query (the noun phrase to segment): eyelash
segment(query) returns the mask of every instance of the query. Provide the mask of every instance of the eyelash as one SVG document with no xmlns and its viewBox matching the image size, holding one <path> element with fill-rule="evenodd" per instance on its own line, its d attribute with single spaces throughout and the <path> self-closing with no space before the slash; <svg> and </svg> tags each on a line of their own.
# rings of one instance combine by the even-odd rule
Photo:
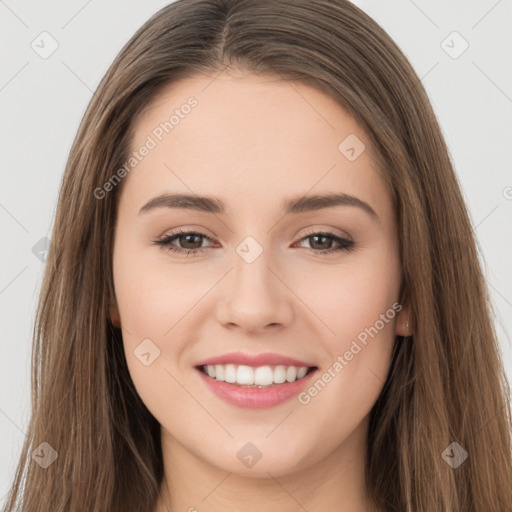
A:
<svg viewBox="0 0 512 512">
<path fill-rule="evenodd" d="M 210 237 L 202 233 L 194 231 L 180 230 L 178 232 L 172 233 L 154 241 L 155 244 L 170 251 L 191 256 L 199 252 L 201 252 L 206 248 L 190 249 L 185 249 L 177 247 L 171 244 L 171 242 L 180 237 L 186 235 L 198 235 L 203 237 L 210 241 L 213 241 Z M 350 240 L 342 238 L 334 234 L 334 233 L 321 231 L 322 232 L 313 231 L 306 234 L 299 240 L 299 242 L 315 235 L 329 238 L 341 245 L 335 249 L 317 250 L 311 249 L 313 252 L 323 256 L 334 253 L 341 252 L 349 252 L 354 249 L 355 243 Z"/>
</svg>

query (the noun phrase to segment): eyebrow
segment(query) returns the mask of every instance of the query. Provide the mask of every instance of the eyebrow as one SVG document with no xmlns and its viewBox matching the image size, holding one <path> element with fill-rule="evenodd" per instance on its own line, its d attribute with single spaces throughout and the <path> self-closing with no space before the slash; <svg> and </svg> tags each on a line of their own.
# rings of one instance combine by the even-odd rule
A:
<svg viewBox="0 0 512 512">
<path fill-rule="evenodd" d="M 296 214 L 328 208 L 338 206 L 348 206 L 357 207 L 361 209 L 371 216 L 374 220 L 380 219 L 375 211 L 369 204 L 358 198 L 344 193 L 329 193 L 306 196 L 302 196 L 285 200 L 282 204 L 282 209 L 285 214 Z M 220 199 L 210 196 L 203 196 L 180 193 L 175 193 L 171 194 L 164 194 L 154 197 L 141 207 L 138 215 L 162 207 L 193 210 L 203 212 L 218 214 L 222 214 L 226 211 L 224 203 Z"/>
</svg>

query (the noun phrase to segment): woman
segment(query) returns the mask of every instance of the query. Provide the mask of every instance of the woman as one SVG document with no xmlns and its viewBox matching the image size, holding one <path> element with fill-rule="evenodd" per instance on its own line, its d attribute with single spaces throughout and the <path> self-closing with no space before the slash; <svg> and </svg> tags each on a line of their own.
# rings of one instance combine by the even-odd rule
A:
<svg viewBox="0 0 512 512">
<path fill-rule="evenodd" d="M 512 505 L 512 458 L 509 384 L 505 377 L 470 222 L 441 132 L 423 87 L 406 59 L 384 30 L 348 1 L 285 1 L 183 0 L 169 5 L 152 17 L 125 46 L 98 87 L 77 134 L 64 176 L 35 330 L 32 417 L 7 509 L 26 511 L 179 511 L 290 510 L 506 512 Z"/>
</svg>

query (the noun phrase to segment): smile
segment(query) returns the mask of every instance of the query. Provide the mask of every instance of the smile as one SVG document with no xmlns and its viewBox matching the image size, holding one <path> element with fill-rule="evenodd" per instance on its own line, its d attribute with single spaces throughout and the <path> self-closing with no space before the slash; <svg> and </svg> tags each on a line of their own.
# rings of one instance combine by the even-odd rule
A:
<svg viewBox="0 0 512 512">
<path fill-rule="evenodd" d="M 253 367 L 246 365 L 224 364 L 218 364 L 216 365 L 202 365 L 200 368 L 203 373 L 215 380 L 241 386 L 261 389 L 278 385 L 295 382 L 305 377 L 309 372 L 313 371 L 314 367 L 304 367 L 278 365 L 274 366 L 266 365 L 257 367 Z"/>
<path fill-rule="evenodd" d="M 270 353 L 258 354 L 251 354 L 239 352 L 234 352 L 200 361 L 194 367 L 203 384 L 217 397 L 229 405 L 247 409 L 264 409 L 276 406 L 298 395 L 310 383 L 319 368 L 304 361 L 282 355 Z"/>
</svg>

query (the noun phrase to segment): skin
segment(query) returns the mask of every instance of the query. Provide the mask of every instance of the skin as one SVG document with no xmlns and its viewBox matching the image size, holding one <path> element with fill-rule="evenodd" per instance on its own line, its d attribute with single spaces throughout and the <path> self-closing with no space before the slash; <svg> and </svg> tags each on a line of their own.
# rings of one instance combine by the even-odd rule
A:
<svg viewBox="0 0 512 512">
<path fill-rule="evenodd" d="M 407 307 L 403 307 L 306 406 L 294 397 L 277 406 L 260 410 L 243 409 L 223 402 L 206 387 L 193 367 L 202 359 L 240 350 L 250 353 L 275 352 L 309 362 L 323 373 L 348 349 L 359 334 L 399 301 L 401 269 L 396 224 L 390 191 L 377 170 L 370 141 L 353 117 L 324 93 L 304 84 L 232 71 L 188 79 L 166 88 L 134 122 L 133 150 L 140 147 L 156 127 L 193 95 L 199 103 L 124 179 L 119 205 L 114 244 L 114 280 L 117 304 L 111 304 L 111 321 L 123 328 L 123 342 L 129 370 L 140 397 L 161 425 L 166 480 L 155 511 L 258 511 L 335 510 L 351 512 L 372 511 L 363 476 L 369 413 L 382 390 L 389 368 L 394 336 L 406 334 Z M 344 205 L 284 216 L 279 205 L 289 197 L 334 192 L 348 193 L 368 203 L 378 215 L 377 220 L 359 207 Z M 162 207 L 139 214 L 140 207 L 156 195 L 176 192 L 215 196 L 226 204 L 225 215 Z M 207 238 L 176 238 L 172 245 L 183 248 L 202 247 L 204 252 L 189 256 L 173 253 L 153 242 L 180 227 L 206 234 Z M 326 230 L 355 242 L 353 251 L 319 255 L 320 250 L 338 246 L 334 240 L 312 240 L 305 235 Z M 355 134 L 367 147 L 355 161 L 349 161 L 337 146 L 350 134 Z M 264 250 L 250 265 L 236 253 L 236 247 L 250 234 Z M 135 348 L 147 337 L 160 349 L 160 355 L 147 367 L 134 355 Z M 254 443 L 263 457 L 249 469 L 236 456 L 247 442 Z"/>
</svg>

